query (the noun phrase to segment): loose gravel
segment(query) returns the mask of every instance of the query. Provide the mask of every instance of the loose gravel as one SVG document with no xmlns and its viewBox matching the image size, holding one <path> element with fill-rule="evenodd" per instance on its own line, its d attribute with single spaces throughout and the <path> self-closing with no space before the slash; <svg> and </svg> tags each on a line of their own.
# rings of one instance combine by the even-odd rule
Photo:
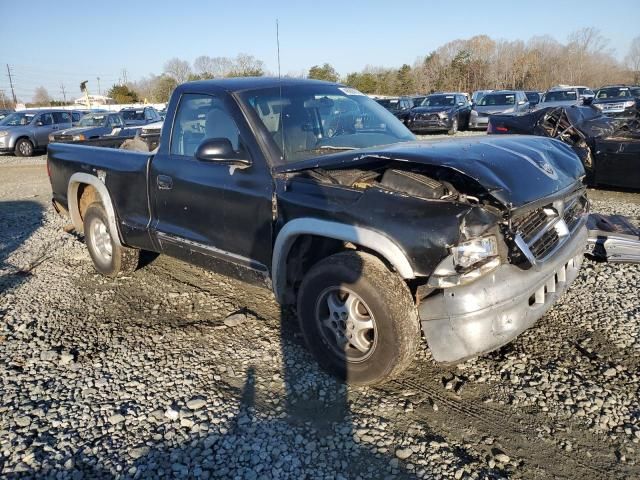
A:
<svg viewBox="0 0 640 480">
<path fill-rule="evenodd" d="M 587 262 L 570 291 L 536 326 L 499 351 L 453 366 L 436 365 L 423 344 L 414 367 L 401 378 L 378 388 L 346 387 L 320 371 L 303 346 L 292 312 L 279 308 L 270 293 L 161 255 L 130 277 L 113 280 L 96 275 L 81 237 L 65 231 L 68 221 L 51 211 L 42 157 L 29 162 L 5 156 L 0 158 L 0 476 L 23 478 L 435 478 L 439 479 L 532 478 L 640 478 L 640 312 L 638 296 L 640 266 Z M 614 194 L 595 190 L 592 210 L 640 218 L 640 194 Z"/>
</svg>

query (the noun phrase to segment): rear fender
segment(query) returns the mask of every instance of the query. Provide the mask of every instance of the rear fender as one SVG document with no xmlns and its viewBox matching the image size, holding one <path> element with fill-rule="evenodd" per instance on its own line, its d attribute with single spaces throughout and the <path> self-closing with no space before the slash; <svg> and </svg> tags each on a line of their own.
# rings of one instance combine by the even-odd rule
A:
<svg viewBox="0 0 640 480">
<path fill-rule="evenodd" d="M 107 214 L 110 231 L 118 233 L 112 239 L 120 246 L 122 246 L 122 242 L 117 224 L 117 220 L 111 197 L 105 184 L 96 176 L 85 173 L 74 173 L 70 179 L 67 194 L 67 198 L 70 216 L 75 229 L 80 232 L 83 232 L 83 223 L 79 208 L 78 195 L 78 191 L 81 185 L 90 185 L 96 189 Z"/>
</svg>

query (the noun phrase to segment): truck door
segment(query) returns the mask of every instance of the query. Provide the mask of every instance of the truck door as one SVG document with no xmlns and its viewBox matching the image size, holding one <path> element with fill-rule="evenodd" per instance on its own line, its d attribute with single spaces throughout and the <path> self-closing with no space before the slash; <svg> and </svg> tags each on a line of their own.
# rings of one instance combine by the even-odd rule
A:
<svg viewBox="0 0 640 480">
<path fill-rule="evenodd" d="M 218 96 L 198 93 L 184 93 L 180 98 L 172 128 L 170 144 L 161 149 L 152 161 L 149 177 L 149 186 L 153 212 L 152 230 L 163 252 L 255 283 L 264 281 L 267 276 L 271 258 L 272 202 L 272 180 L 269 169 L 237 105 L 226 93 Z M 253 162 L 248 168 L 240 169 L 223 164 L 195 159 L 194 153 L 201 142 L 210 138 L 227 138 L 235 150 L 244 152 Z"/>
</svg>

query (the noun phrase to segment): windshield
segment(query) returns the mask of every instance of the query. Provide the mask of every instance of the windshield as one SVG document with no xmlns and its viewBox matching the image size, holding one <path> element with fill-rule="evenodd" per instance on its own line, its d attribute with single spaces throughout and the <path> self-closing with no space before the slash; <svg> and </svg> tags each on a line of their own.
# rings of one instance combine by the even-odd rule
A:
<svg viewBox="0 0 640 480">
<path fill-rule="evenodd" d="M 125 120 L 145 120 L 144 111 L 142 110 L 130 110 L 128 111 L 122 111 L 120 112 Z"/>
<path fill-rule="evenodd" d="M 492 106 L 515 105 L 515 94 L 511 93 L 500 94 L 496 94 L 490 93 L 482 97 L 478 103 L 478 105 L 483 106 Z"/>
<path fill-rule="evenodd" d="M 106 115 L 97 115 L 92 114 L 84 116 L 79 122 L 77 126 L 84 127 L 94 127 L 101 126 L 105 125 L 106 119 Z"/>
<path fill-rule="evenodd" d="M 550 91 L 545 94 L 541 102 L 569 101 L 577 101 L 577 92 L 574 90 L 560 90 L 558 91 Z"/>
<path fill-rule="evenodd" d="M 421 106 L 451 106 L 455 105 L 455 96 L 451 95 L 435 95 L 431 96 L 427 96 L 423 101 Z"/>
<path fill-rule="evenodd" d="M 0 121 L 0 125 L 5 126 L 12 126 L 27 125 L 31 123 L 36 114 L 34 113 L 20 113 L 14 112 L 16 113 L 12 113 Z"/>
<path fill-rule="evenodd" d="M 597 99 L 620 98 L 628 98 L 633 97 L 631 89 L 627 87 L 617 87 L 613 88 L 606 88 L 598 90 L 596 96 Z"/>
<path fill-rule="evenodd" d="M 400 103 L 398 99 L 380 99 L 375 101 L 378 103 L 388 110 L 392 112 L 396 112 L 401 110 Z"/>
<path fill-rule="evenodd" d="M 535 92 L 525 92 L 525 94 L 529 102 L 538 103 L 540 99 L 540 97 L 539 93 Z"/>
<path fill-rule="evenodd" d="M 352 88 L 329 85 L 296 85 L 248 91 L 242 94 L 242 101 L 251 107 L 280 152 L 282 160 L 288 163 L 299 161 L 342 150 L 353 150 L 415 140 L 415 136 L 392 114 L 379 104 L 367 96 Z"/>
</svg>

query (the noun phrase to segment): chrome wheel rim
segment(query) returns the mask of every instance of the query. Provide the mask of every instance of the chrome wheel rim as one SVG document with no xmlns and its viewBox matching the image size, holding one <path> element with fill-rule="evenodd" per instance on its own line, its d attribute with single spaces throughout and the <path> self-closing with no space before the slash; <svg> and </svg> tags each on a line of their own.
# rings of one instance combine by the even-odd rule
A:
<svg viewBox="0 0 640 480">
<path fill-rule="evenodd" d="M 30 146 L 28 142 L 21 142 L 19 146 L 20 153 L 21 153 L 24 155 L 29 155 L 31 151 L 31 150 Z"/>
<path fill-rule="evenodd" d="M 93 250 L 100 258 L 101 261 L 110 264 L 113 252 L 112 240 L 106 225 L 100 218 L 94 218 L 91 223 L 90 230 L 90 239 Z"/>
<path fill-rule="evenodd" d="M 318 324 L 323 340 L 336 355 L 342 359 L 351 362 L 362 362 L 372 355 L 377 345 L 377 331 L 376 322 L 371 310 L 361 298 L 353 291 L 344 287 L 329 287 L 320 294 L 316 303 L 315 319 Z"/>
</svg>

